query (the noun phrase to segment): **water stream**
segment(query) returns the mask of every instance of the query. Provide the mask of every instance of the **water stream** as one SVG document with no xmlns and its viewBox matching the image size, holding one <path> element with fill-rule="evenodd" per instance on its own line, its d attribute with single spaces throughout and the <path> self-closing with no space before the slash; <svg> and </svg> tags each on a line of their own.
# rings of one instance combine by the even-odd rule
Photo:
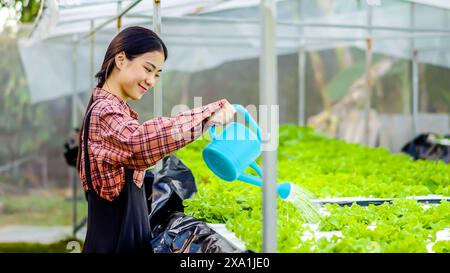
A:
<svg viewBox="0 0 450 273">
<path fill-rule="evenodd" d="M 319 212 L 320 206 L 319 204 L 313 202 L 315 196 L 310 192 L 299 185 L 291 184 L 292 188 L 291 187 L 291 192 L 288 197 L 284 200 L 291 203 L 295 206 L 299 212 L 301 217 L 306 221 L 304 222 L 313 223 L 317 223 L 320 221 L 321 217 Z"/>
</svg>

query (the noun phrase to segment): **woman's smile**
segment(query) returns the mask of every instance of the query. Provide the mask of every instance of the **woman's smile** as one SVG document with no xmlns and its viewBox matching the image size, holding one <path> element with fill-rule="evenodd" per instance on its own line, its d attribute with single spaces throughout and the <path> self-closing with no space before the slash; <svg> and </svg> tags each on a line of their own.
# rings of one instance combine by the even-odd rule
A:
<svg viewBox="0 0 450 273">
<path fill-rule="evenodd" d="M 141 91 L 145 93 L 147 90 L 148 89 L 142 86 L 143 85 L 138 84 L 141 89 Z"/>
</svg>

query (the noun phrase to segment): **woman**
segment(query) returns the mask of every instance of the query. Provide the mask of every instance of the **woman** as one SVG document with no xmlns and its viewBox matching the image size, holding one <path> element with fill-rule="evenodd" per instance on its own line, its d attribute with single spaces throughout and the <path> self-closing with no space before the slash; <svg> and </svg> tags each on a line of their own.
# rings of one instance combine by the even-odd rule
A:
<svg viewBox="0 0 450 273">
<path fill-rule="evenodd" d="M 209 125 L 224 125 L 230 121 L 235 112 L 232 106 L 225 99 L 184 112 L 172 118 L 160 117 L 138 124 L 138 115 L 127 103 L 128 99 L 139 100 L 158 80 L 167 56 L 167 49 L 162 40 L 151 30 L 140 27 L 129 27 L 120 32 L 110 43 L 100 70 L 96 75 L 98 82 L 88 105 L 79 139 L 80 147 L 77 160 L 77 168 L 88 198 L 88 211 L 87 232 L 83 252 L 151 252 L 148 212 L 143 184 L 146 169 L 153 165 L 165 156 L 183 147 L 198 138 Z"/>
</svg>

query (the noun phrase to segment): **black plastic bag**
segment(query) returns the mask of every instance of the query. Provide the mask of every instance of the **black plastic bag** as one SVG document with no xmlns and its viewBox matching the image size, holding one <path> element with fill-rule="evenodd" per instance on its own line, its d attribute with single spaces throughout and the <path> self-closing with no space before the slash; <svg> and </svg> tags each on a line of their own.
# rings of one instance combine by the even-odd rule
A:
<svg viewBox="0 0 450 273">
<path fill-rule="evenodd" d="M 149 218 L 152 234 L 152 245 L 155 253 L 226 253 L 247 252 L 237 248 L 205 223 L 185 214 L 182 202 L 185 199 L 191 198 L 197 191 L 195 180 L 191 171 L 175 155 L 171 155 L 163 159 L 163 167 L 156 175 L 152 172 L 147 172 L 144 181 L 146 185 L 148 200 L 148 205 L 150 213 Z"/>
<path fill-rule="evenodd" d="M 78 141 L 80 130 L 79 128 L 75 128 L 68 140 L 64 143 L 64 152 L 63 154 L 66 161 L 66 162 L 69 166 L 76 167 L 77 160 L 78 154 L 78 150 L 79 146 Z"/>
<path fill-rule="evenodd" d="M 442 160 L 449 164 L 450 160 L 450 146 L 442 145 L 434 141 L 438 135 L 431 133 L 427 133 L 419 135 L 411 141 L 406 144 L 402 147 L 401 151 L 410 155 L 416 160 L 418 159 L 431 160 Z M 445 135 L 444 138 L 450 138 L 450 135 Z"/>
</svg>

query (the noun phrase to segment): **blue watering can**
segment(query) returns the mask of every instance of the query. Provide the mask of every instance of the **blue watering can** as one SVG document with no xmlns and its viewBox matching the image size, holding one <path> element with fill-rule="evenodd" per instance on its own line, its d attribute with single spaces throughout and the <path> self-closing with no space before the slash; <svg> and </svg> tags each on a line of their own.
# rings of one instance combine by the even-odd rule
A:
<svg viewBox="0 0 450 273">
<path fill-rule="evenodd" d="M 209 130 L 212 138 L 212 140 L 204 149 L 202 153 L 203 158 L 206 164 L 213 173 L 222 179 L 230 182 L 238 180 L 258 186 L 262 186 L 262 171 L 256 161 L 261 152 L 261 135 L 259 127 L 255 121 L 244 107 L 233 103 L 233 106 L 236 110 L 244 115 L 245 120 L 253 130 L 241 123 L 230 122 L 218 136 L 215 132 L 215 126 L 211 126 Z M 287 199 L 291 194 L 293 186 L 290 182 L 285 182 L 277 185 L 277 192 L 282 199 Z M 245 173 L 245 169 L 249 166 L 255 170 L 259 176 L 258 177 Z"/>
</svg>

